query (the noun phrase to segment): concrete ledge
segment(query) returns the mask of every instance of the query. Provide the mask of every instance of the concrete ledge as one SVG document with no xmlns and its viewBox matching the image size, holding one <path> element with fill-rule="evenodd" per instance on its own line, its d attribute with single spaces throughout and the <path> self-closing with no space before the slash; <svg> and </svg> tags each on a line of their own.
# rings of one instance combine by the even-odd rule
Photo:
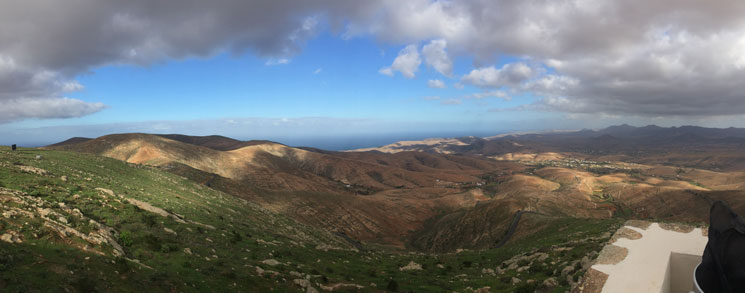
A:
<svg viewBox="0 0 745 293">
<path fill-rule="evenodd" d="M 590 269 L 603 274 L 587 274 L 584 284 L 594 284 L 590 286 L 586 285 L 581 288 L 598 287 L 602 288 L 601 292 L 678 292 L 683 288 L 685 293 L 691 290 L 693 269 L 699 262 L 708 239 L 700 228 L 676 224 L 661 224 L 642 221 L 628 221 L 625 226 L 619 229 L 601 252 L 596 262 Z M 586 293 L 591 291 L 579 290 Z"/>
</svg>

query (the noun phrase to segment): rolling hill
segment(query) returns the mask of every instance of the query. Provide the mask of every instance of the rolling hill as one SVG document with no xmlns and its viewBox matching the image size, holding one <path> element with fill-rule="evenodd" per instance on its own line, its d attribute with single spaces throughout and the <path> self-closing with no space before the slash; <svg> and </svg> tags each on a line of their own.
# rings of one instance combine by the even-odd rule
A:
<svg viewBox="0 0 745 293">
<path fill-rule="evenodd" d="M 432 292 L 461 291 L 473 288 L 503 292 L 541 288 L 567 290 L 579 282 L 584 271 L 579 263 L 581 256 L 593 257 L 621 222 L 617 219 L 594 221 L 569 218 L 555 218 L 538 234 L 512 241 L 502 248 L 454 253 L 414 253 L 353 241 L 345 235 L 306 225 L 247 200 L 222 192 L 181 176 L 164 171 L 162 167 L 131 163 L 101 156 L 67 151 L 28 149 L 13 151 L 2 149 L 0 153 L 0 287 L 4 292 L 47 291 L 95 292 L 102 291 L 192 292 L 197 291 L 364 291 L 423 291 Z M 551 245 L 569 253 L 543 253 L 544 245 Z M 532 269 L 518 271 L 510 266 L 517 262 Z M 514 283 L 512 277 L 534 281 Z M 539 257 L 550 260 L 545 263 L 531 261 Z M 565 266 L 578 267 L 566 273 Z M 571 233 L 571 240 L 564 233 Z"/>
</svg>

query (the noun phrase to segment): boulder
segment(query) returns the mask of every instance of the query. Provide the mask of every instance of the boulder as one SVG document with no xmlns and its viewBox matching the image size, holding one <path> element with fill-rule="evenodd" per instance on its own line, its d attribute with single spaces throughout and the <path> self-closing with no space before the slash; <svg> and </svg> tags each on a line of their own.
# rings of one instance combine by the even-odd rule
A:
<svg viewBox="0 0 745 293">
<path fill-rule="evenodd" d="M 276 266 L 280 264 L 282 264 L 281 263 L 274 259 L 268 259 L 263 261 L 262 262 L 262 263 L 270 266 Z"/>
<path fill-rule="evenodd" d="M 399 268 L 400 271 L 417 270 L 422 270 L 422 266 L 421 265 L 414 262 L 415 261 L 410 261 L 410 263 L 405 266 Z"/>
</svg>

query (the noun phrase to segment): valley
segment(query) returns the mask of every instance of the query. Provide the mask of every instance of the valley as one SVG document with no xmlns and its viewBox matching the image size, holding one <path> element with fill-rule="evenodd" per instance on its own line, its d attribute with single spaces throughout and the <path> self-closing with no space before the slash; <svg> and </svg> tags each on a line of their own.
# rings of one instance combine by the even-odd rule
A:
<svg viewBox="0 0 745 293">
<path fill-rule="evenodd" d="M 622 149 L 606 148 L 607 152 L 577 151 L 577 145 L 596 140 L 590 135 L 564 131 L 545 137 L 527 134 L 486 139 L 470 138 L 408 142 L 380 150 L 338 152 L 292 147 L 269 141 L 239 141 L 224 137 L 192 137 L 180 135 L 116 134 L 93 139 L 76 139 L 39 149 L 0 152 L 3 217 L 0 233 L 4 238 L 3 269 L 14 268 L 0 287 L 20 289 L 41 277 L 59 278 L 70 289 L 110 290 L 113 283 L 127 291 L 136 290 L 133 280 L 167 291 L 202 291 L 207 288 L 244 289 L 387 291 L 484 291 L 511 292 L 516 290 L 565 291 L 582 285 L 582 276 L 617 228 L 629 219 L 707 226 L 709 202 L 723 199 L 736 211 L 745 212 L 745 172 L 736 171 L 737 162 L 724 163 L 738 148 L 734 138 L 720 145 L 710 141 L 707 153 L 699 151 L 704 146 L 674 143 L 662 158 L 650 155 L 663 147 L 634 146 L 633 136 L 625 137 L 629 146 Z M 670 164 L 684 156 L 697 159 L 681 165 Z M 39 259 L 52 270 L 30 265 Z M 600 137 L 609 135 L 607 129 L 595 132 Z M 626 160 L 632 152 L 647 154 Z M 563 142 L 549 148 L 546 142 Z"/>
</svg>

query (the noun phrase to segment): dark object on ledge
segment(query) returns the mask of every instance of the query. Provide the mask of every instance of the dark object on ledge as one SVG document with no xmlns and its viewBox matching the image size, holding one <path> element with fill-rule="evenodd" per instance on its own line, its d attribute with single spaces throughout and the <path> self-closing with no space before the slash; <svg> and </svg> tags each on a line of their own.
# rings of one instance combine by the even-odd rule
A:
<svg viewBox="0 0 745 293">
<path fill-rule="evenodd" d="M 14 144 L 11 146 L 11 150 L 14 151 L 17 149 L 16 144 Z"/>
<path fill-rule="evenodd" d="M 722 201 L 717 201 L 712 204 L 710 212 L 710 224 L 707 244 L 705 248 L 701 263 L 695 273 L 696 280 L 700 288 L 705 292 L 745 292 L 745 220 L 734 212 Z"/>
</svg>

